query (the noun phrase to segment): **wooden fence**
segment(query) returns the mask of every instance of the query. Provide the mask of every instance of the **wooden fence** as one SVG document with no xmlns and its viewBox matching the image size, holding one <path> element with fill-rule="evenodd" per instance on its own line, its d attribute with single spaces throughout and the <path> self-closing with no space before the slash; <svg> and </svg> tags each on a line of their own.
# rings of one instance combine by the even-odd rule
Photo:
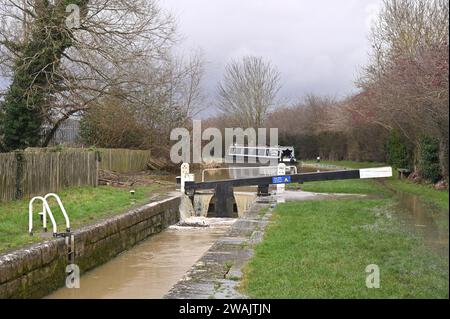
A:
<svg viewBox="0 0 450 319">
<path fill-rule="evenodd" d="M 4 201 L 23 198 L 28 198 L 37 195 L 44 195 L 49 192 L 56 192 L 64 188 L 71 186 L 98 186 L 98 172 L 96 156 L 95 152 L 89 151 L 70 151 L 68 152 L 19 152 L 0 154 L 0 200 Z"/>
<path fill-rule="evenodd" d="M 147 165 L 151 160 L 151 155 L 150 151 L 146 150 L 139 150 L 117 149 L 98 149 L 100 156 L 100 162 L 99 166 L 101 169 L 113 171 L 123 173 L 133 172 L 137 172 L 142 171 L 147 169 Z"/>
<path fill-rule="evenodd" d="M 16 155 L 13 153 L 0 153 L 0 201 L 5 201 L 10 200 L 15 198 L 16 194 Z"/>
<path fill-rule="evenodd" d="M 49 192 L 56 192 L 64 188 L 72 186 L 98 186 L 98 169 L 110 170 L 122 173 L 144 171 L 147 167 L 147 163 L 151 160 L 149 151 L 118 149 L 99 149 L 95 151 L 84 149 L 72 148 L 59 151 L 50 148 L 46 149 L 30 148 L 25 151 L 0 154 L 0 201 L 5 201 L 23 198 L 29 198 L 36 195 L 44 195 Z"/>
</svg>

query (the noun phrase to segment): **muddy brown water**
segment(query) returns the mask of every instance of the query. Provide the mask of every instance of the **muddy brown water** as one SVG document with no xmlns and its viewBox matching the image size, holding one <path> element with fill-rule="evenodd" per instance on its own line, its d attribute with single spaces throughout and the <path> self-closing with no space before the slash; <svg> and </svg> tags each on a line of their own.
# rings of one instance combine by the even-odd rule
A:
<svg viewBox="0 0 450 319">
<path fill-rule="evenodd" d="M 152 237 L 108 262 L 81 276 L 80 288 L 76 289 L 61 288 L 45 298 L 54 299 L 74 299 L 85 298 L 92 299 L 113 298 L 162 298 L 169 290 L 190 268 L 229 227 L 233 220 L 226 220 L 214 219 L 211 227 L 172 227 Z"/>
</svg>

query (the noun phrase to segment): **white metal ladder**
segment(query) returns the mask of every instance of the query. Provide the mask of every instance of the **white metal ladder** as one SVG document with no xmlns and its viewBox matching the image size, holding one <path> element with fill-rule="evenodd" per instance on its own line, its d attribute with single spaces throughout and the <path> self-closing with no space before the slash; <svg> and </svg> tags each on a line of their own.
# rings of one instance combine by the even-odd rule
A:
<svg viewBox="0 0 450 319">
<path fill-rule="evenodd" d="M 53 236 L 56 237 L 65 237 L 71 233 L 70 225 L 70 221 L 68 215 L 60 198 L 57 194 L 53 193 L 49 193 L 43 197 L 41 196 L 37 196 L 31 199 L 29 203 L 29 233 L 32 237 L 33 233 L 33 204 L 35 200 L 41 200 L 43 205 L 42 212 L 38 213 L 42 215 L 43 228 L 46 233 L 47 229 L 47 215 L 49 216 L 52 224 Z M 66 225 L 66 233 L 58 233 L 57 229 L 57 225 L 47 199 L 51 197 L 55 198 L 64 217 Z"/>
</svg>

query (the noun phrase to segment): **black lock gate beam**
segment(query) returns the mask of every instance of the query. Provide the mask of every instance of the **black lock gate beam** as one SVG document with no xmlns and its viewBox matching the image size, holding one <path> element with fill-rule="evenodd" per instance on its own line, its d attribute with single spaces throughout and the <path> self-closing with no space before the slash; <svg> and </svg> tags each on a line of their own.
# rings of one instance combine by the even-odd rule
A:
<svg viewBox="0 0 450 319">
<path fill-rule="evenodd" d="M 342 170 L 340 171 L 323 172 L 313 173 L 305 173 L 288 175 L 255 177 L 250 178 L 232 179 L 203 182 L 185 182 L 185 190 L 186 192 L 198 190 L 215 189 L 217 185 L 226 185 L 231 187 L 254 186 L 287 183 L 299 183 L 315 181 L 335 180 L 350 179 L 360 179 L 360 170 Z M 274 178 L 287 178 L 289 182 L 274 182 Z"/>
<path fill-rule="evenodd" d="M 204 182 L 185 182 L 185 192 L 192 197 L 196 190 L 215 189 L 215 215 L 218 217 L 231 217 L 233 213 L 233 187 L 252 186 L 258 186 L 259 190 L 268 190 L 268 186 L 272 184 L 301 183 L 305 182 L 333 180 L 354 179 L 360 179 L 360 170 L 343 170 L 339 171 L 310 173 L 305 173 L 288 175 L 256 177 L 251 178 L 233 179 Z"/>
<path fill-rule="evenodd" d="M 392 176 L 392 167 L 379 167 L 381 168 L 345 170 L 325 172 L 305 173 L 276 176 L 268 176 L 248 178 L 223 180 L 204 182 L 185 182 L 185 191 L 192 199 L 196 190 L 215 189 L 215 212 L 217 217 L 231 217 L 233 213 L 233 188 L 245 186 L 258 186 L 258 196 L 262 192 L 268 192 L 268 186 L 272 184 L 300 183 L 316 181 L 338 180 L 367 178 L 388 177 Z"/>
</svg>

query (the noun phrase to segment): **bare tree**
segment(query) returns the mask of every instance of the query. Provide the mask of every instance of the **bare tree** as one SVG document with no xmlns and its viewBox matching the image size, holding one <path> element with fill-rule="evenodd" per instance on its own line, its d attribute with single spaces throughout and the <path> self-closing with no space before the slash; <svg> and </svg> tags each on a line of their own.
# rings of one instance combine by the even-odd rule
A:
<svg viewBox="0 0 450 319">
<path fill-rule="evenodd" d="M 202 104 L 203 98 L 200 85 L 203 72 L 203 60 L 199 54 L 195 54 L 188 58 L 169 57 L 162 63 L 150 65 L 133 66 L 129 73 L 130 78 L 128 83 L 116 88 L 103 97 L 93 102 L 84 113 L 83 126 L 83 133 L 85 141 L 89 144 L 105 147 L 114 147 L 163 148 L 169 145 L 170 132 L 174 127 L 185 126 L 188 120 L 198 112 Z M 146 85 L 134 85 L 137 80 Z"/>
<path fill-rule="evenodd" d="M 250 127 L 261 127 L 265 120 L 268 112 L 273 105 L 277 94 L 280 88 L 280 74 L 276 68 L 268 61 L 264 61 L 261 57 L 248 56 L 239 61 L 234 60 L 226 66 L 224 77 L 218 86 L 218 97 L 219 109 L 224 113 L 240 119 L 241 124 Z"/>
<path fill-rule="evenodd" d="M 175 40 L 175 23 L 171 15 L 163 11 L 154 0 L 79 0 L 73 2 L 77 7 L 79 15 L 74 17 L 75 23 L 67 23 L 72 13 L 66 5 L 66 1 L 24 0 L 20 2 L 13 0 L 0 0 L 0 50 L 1 54 L 0 63 L 4 75 L 14 83 L 17 67 L 29 69 L 36 81 L 30 80 L 22 95 L 27 108 L 38 108 L 37 112 L 42 118 L 42 123 L 48 128 L 42 140 L 42 146 L 47 144 L 60 124 L 72 115 L 87 109 L 96 100 L 114 91 L 111 89 L 129 85 L 142 86 L 147 84 L 141 79 L 129 75 L 136 65 L 143 67 L 152 64 L 157 64 L 166 59 L 168 52 Z M 47 96 L 37 105 L 28 99 L 37 90 L 41 90 Z M 27 54 L 33 46 L 42 44 L 42 39 L 45 39 L 48 50 L 44 48 L 31 56 Z M 36 69 L 31 68 L 44 58 L 49 61 Z M 125 99 L 132 98 L 123 90 Z"/>
<path fill-rule="evenodd" d="M 448 176 L 448 170 L 449 98 L 448 94 L 449 14 L 449 3 L 445 0 L 385 0 L 377 23 L 373 28 L 371 40 L 373 48 L 371 64 L 365 68 L 364 73 L 358 83 L 364 94 L 364 98 L 357 103 L 351 104 L 352 110 L 360 115 L 370 119 L 389 130 L 396 129 L 412 144 L 418 143 L 420 136 L 425 135 L 439 139 L 441 146 L 441 167 L 443 174 Z"/>
</svg>

